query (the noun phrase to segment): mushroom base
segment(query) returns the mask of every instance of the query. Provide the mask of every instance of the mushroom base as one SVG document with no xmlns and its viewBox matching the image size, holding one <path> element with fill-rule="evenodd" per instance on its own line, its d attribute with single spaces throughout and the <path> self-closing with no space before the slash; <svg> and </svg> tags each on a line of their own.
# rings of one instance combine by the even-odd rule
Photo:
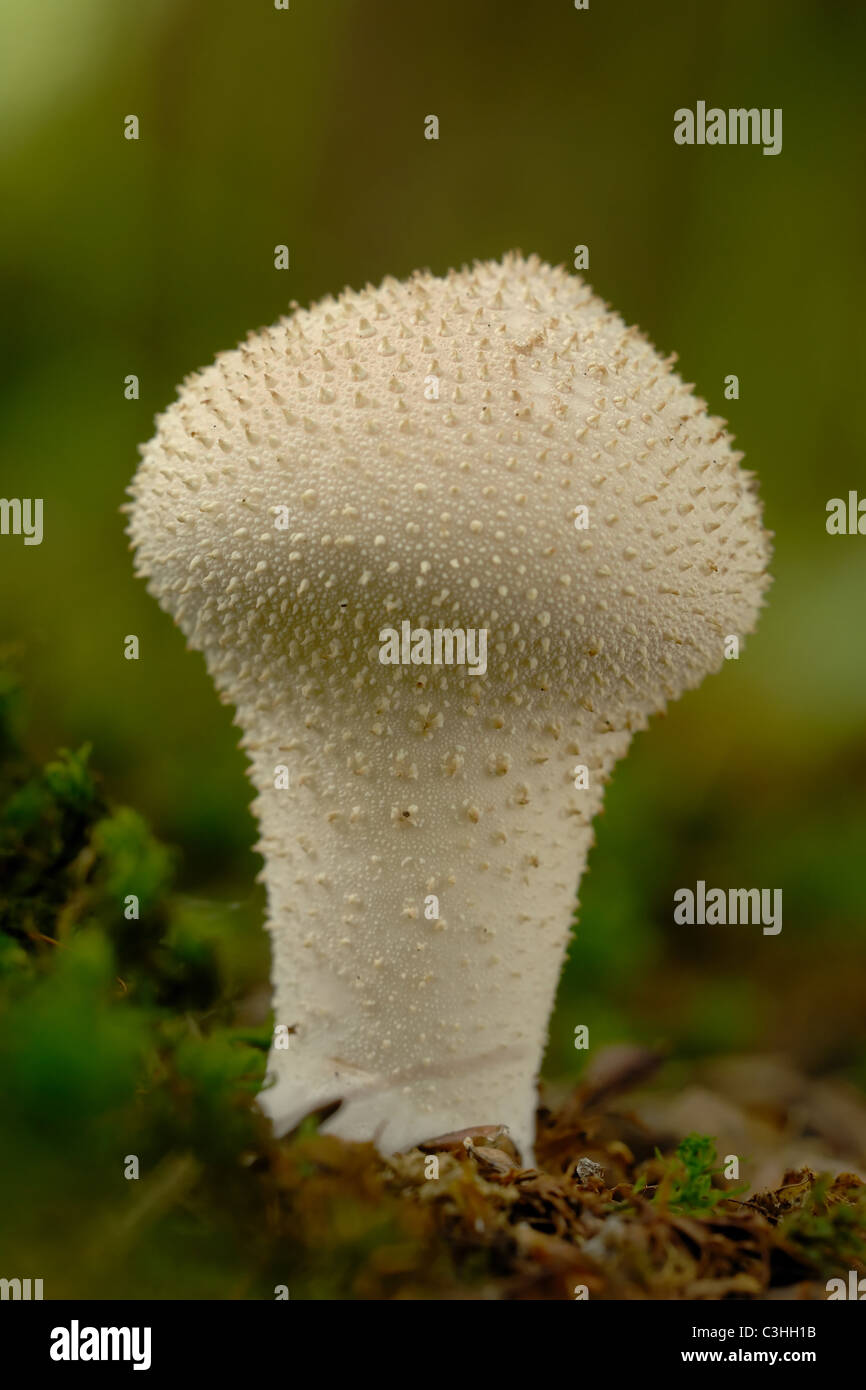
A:
<svg viewBox="0 0 866 1390">
<path fill-rule="evenodd" d="M 534 1129 L 537 1098 L 535 1071 L 537 1057 L 524 1054 L 504 1055 L 498 1052 L 463 1058 L 449 1069 L 417 1076 L 408 1071 L 396 1078 L 361 1077 L 335 1064 L 331 1077 L 323 1076 L 313 1086 L 310 1079 L 299 1081 L 285 1074 L 282 1057 L 272 1050 L 269 1066 L 277 1084 L 261 1093 L 258 1104 L 271 1118 L 279 1133 L 293 1129 L 310 1111 L 342 1099 L 341 1108 L 322 1125 L 322 1130 L 350 1141 L 373 1141 L 383 1154 L 402 1151 L 442 1133 L 488 1125 L 506 1127 L 527 1166 L 534 1164 Z M 473 1077 L 471 1088 L 465 1086 L 468 1073 Z"/>
</svg>

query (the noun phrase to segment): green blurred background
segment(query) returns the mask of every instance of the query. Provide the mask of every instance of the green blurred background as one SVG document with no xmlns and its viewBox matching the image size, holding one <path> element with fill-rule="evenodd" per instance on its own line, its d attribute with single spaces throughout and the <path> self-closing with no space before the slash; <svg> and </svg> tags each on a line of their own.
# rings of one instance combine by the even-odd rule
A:
<svg viewBox="0 0 866 1390">
<path fill-rule="evenodd" d="M 2 495 L 44 497 L 45 539 L 39 548 L 0 538 L 0 659 L 21 675 L 36 758 L 89 742 L 109 800 L 134 806 L 179 855 L 178 890 L 213 914 L 246 989 L 265 985 L 268 967 L 247 783 L 229 711 L 218 704 L 202 665 L 133 575 L 119 511 L 143 442 L 183 376 L 297 302 L 426 266 L 436 272 L 515 247 L 570 266 L 576 243 L 589 245 L 589 283 L 663 350 L 677 349 L 681 373 L 729 424 L 758 479 L 776 551 L 768 607 L 740 657 L 641 736 L 607 792 L 545 1065 L 552 1079 L 580 1068 L 571 1040 L 575 1023 L 589 1023 L 592 1044 L 627 1040 L 668 1045 L 679 1062 L 725 1052 L 780 1050 L 810 1071 L 866 1082 L 866 643 L 866 539 L 826 535 L 825 502 L 865 483 L 863 9 L 837 1 L 601 3 L 579 13 L 569 0 L 445 0 L 409 7 L 404 0 L 293 0 L 287 13 L 262 0 L 0 2 L 0 270 L 6 322 L 0 389 Z M 785 925 L 777 938 L 748 927 L 685 930 L 671 924 L 673 890 L 703 877 L 709 885 L 782 887 Z M 673 142 L 673 110 L 696 103 L 784 108 L 784 150 L 775 158 L 754 147 L 681 148 Z M 140 635 L 141 660 L 123 660 L 125 634 Z M 274 270 L 273 246 L 290 246 L 291 270 Z M 440 116 L 439 142 L 423 139 L 426 114 Z M 140 376 L 140 400 L 123 399 L 126 374 Z M 724 400 L 724 377 L 737 373 L 741 399 Z M 140 140 L 123 139 L 123 118 L 139 116 Z"/>
</svg>

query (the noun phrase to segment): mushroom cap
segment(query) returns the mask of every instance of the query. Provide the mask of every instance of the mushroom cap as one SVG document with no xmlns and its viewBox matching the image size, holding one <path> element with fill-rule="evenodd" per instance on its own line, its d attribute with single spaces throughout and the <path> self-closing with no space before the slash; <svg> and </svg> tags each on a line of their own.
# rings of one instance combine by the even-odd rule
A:
<svg viewBox="0 0 866 1390">
<path fill-rule="evenodd" d="M 725 429 L 644 336 L 608 308 L 578 276 L 512 253 L 439 278 L 427 272 L 327 298 L 257 333 L 186 380 L 146 448 L 133 485 L 130 530 L 139 571 L 238 704 L 238 683 L 279 684 L 291 669 L 370 670 L 383 623 L 488 629 L 488 682 L 561 688 L 602 710 L 605 728 L 630 729 L 723 663 L 723 637 L 752 630 L 767 582 L 768 538 L 752 483 Z M 574 527 L 581 506 L 589 509 L 586 529 Z"/>
</svg>

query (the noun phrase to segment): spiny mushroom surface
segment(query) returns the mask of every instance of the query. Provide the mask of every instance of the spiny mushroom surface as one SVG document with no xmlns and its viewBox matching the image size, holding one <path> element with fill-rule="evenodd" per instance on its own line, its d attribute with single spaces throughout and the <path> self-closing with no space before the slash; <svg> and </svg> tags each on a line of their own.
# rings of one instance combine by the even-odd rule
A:
<svg viewBox="0 0 866 1390">
<path fill-rule="evenodd" d="M 327 1129 L 392 1151 L 444 1132 L 503 1123 L 531 1163 L 537 1074 L 592 826 L 610 770 L 650 715 L 723 664 L 725 635 L 750 632 L 761 604 L 769 550 L 755 493 L 724 428 L 640 333 L 628 327 L 576 276 L 515 254 L 440 278 L 424 273 L 324 300 L 256 333 L 186 381 L 143 452 L 129 507 L 137 571 L 203 657 L 223 700 L 233 704 L 254 783 L 271 932 L 275 1023 L 289 1047 L 273 1047 L 263 1104 L 282 1132 L 314 1107 L 343 1098 Z M 487 666 L 382 663 L 382 632 L 410 628 L 487 631 Z"/>
</svg>

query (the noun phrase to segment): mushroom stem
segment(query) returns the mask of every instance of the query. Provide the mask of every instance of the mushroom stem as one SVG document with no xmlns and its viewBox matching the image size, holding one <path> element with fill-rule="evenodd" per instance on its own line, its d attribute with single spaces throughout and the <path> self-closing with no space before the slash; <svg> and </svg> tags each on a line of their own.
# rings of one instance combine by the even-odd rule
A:
<svg viewBox="0 0 866 1390">
<path fill-rule="evenodd" d="M 453 675 L 437 689 L 416 690 L 417 668 L 382 668 L 379 680 L 365 691 L 372 712 L 366 721 L 328 693 L 326 676 L 302 693 L 288 691 L 265 719 L 240 710 L 255 785 L 274 951 L 274 1017 L 289 1028 L 289 1050 L 272 1054 L 278 1082 L 261 1099 L 280 1129 L 291 1128 L 309 1109 L 341 1096 L 345 1103 L 328 1128 L 348 1139 L 375 1138 L 386 1151 L 402 1149 L 439 1132 L 504 1121 L 524 1158 L 531 1163 L 540 1050 L 568 941 L 575 889 L 591 843 L 590 822 L 601 801 L 603 776 L 629 743 L 626 734 L 567 735 L 560 725 L 561 691 L 530 691 L 516 704 L 511 690 Z M 290 773 L 288 789 L 273 790 L 273 718 L 286 730 L 298 730 L 282 753 Z M 590 769 L 591 788 L 575 791 L 573 769 L 579 760 Z M 334 750 L 340 748 L 348 772 L 334 777 Z M 312 702 L 317 712 L 313 729 L 304 725 Z"/>
</svg>

